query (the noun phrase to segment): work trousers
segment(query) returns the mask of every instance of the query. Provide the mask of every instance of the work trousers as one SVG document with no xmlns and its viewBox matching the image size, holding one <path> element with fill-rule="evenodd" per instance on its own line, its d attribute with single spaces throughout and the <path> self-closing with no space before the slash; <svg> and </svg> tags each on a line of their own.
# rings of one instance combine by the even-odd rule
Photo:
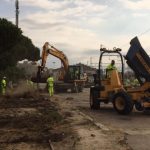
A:
<svg viewBox="0 0 150 150">
<path fill-rule="evenodd" d="M 5 95 L 6 91 L 5 87 L 4 89 L 3 87 L 1 90 L 2 95 Z"/>
<path fill-rule="evenodd" d="M 54 95 L 54 91 L 53 86 L 49 86 L 48 89 L 49 95 L 52 96 Z"/>
</svg>

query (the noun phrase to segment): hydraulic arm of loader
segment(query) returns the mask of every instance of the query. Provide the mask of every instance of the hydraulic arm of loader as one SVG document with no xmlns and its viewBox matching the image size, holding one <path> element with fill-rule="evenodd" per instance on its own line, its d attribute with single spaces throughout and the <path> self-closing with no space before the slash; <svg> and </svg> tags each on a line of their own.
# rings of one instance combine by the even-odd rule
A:
<svg viewBox="0 0 150 150">
<path fill-rule="evenodd" d="M 135 73 L 135 74 L 141 85 L 142 85 L 147 82 L 150 82 L 150 59 L 149 57 L 142 47 L 137 37 L 136 37 L 131 40 L 130 45 L 131 45 L 127 54 L 125 58 L 126 58 L 127 62 L 127 63 L 132 69 Z M 144 77 L 144 81 L 143 79 Z"/>
</svg>

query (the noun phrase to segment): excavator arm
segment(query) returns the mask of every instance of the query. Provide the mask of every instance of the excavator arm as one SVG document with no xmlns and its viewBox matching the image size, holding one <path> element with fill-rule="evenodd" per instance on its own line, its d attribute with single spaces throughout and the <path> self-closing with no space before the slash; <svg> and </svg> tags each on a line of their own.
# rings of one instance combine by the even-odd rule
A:
<svg viewBox="0 0 150 150">
<path fill-rule="evenodd" d="M 41 57 L 42 59 L 41 66 L 39 66 L 37 74 L 37 79 L 40 80 L 42 71 L 44 70 L 46 64 L 47 58 L 49 54 L 54 55 L 52 56 L 56 57 L 61 60 L 61 64 L 62 63 L 64 68 L 62 73 L 60 79 L 63 80 L 66 73 L 67 73 L 69 65 L 68 59 L 66 55 L 64 53 L 53 46 L 51 46 L 47 41 L 43 46 L 42 54 Z"/>
<path fill-rule="evenodd" d="M 64 68 L 65 72 L 67 72 L 69 64 L 68 58 L 67 57 L 64 53 L 53 46 L 52 46 L 47 42 L 46 42 L 43 47 L 42 58 L 42 66 L 46 67 L 45 66 L 46 61 L 48 54 L 54 55 L 52 56 L 56 57 L 61 60 L 62 63 Z"/>
</svg>

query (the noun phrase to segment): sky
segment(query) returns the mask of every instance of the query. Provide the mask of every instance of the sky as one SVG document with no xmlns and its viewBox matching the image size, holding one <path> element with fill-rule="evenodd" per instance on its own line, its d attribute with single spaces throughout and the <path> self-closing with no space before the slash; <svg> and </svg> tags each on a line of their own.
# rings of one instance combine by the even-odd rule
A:
<svg viewBox="0 0 150 150">
<path fill-rule="evenodd" d="M 43 44 L 48 41 L 52 45 L 66 54 L 69 60 L 70 65 L 75 64 L 80 62 L 85 64 L 92 65 L 92 66 L 97 65 L 100 53 L 99 50 L 101 45 L 106 48 L 111 49 L 118 47 L 122 49 L 122 53 L 126 54 L 130 46 L 130 40 L 136 36 L 138 36 L 143 48 L 149 53 L 150 45 L 150 0 L 19 0 L 19 26 L 22 30 L 24 35 L 28 36 L 32 41 L 34 45 L 42 49 Z M 5 18 L 11 21 L 15 24 L 15 0 L 0 0 L 0 17 Z M 49 55 L 47 62 L 47 67 L 52 67 L 54 68 L 60 66 L 60 60 Z"/>
</svg>

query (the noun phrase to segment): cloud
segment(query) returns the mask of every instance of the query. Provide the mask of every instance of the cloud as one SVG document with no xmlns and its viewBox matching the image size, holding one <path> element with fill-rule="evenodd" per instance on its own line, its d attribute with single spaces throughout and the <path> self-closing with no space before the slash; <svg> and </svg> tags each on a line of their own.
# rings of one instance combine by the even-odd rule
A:
<svg viewBox="0 0 150 150">
<path fill-rule="evenodd" d="M 146 9 L 150 10 L 150 1 L 148 0 L 139 0 L 135 1 L 127 0 L 119 0 L 126 8 L 134 10 L 139 10 L 144 9 L 142 10 Z"/>
<path fill-rule="evenodd" d="M 42 0 L 35 0 L 37 1 L 33 0 L 21 0 L 20 3 L 20 5 L 29 6 L 35 7 L 42 8 L 45 10 L 54 9 L 59 9 L 66 6 L 68 4 L 67 1 L 58 1 L 60 2 L 56 1 Z"/>
<path fill-rule="evenodd" d="M 42 30 L 46 29 L 51 28 L 57 27 L 64 24 L 63 22 L 56 22 L 52 23 L 44 22 L 39 22 L 35 20 L 36 21 L 29 19 L 22 19 L 21 22 L 26 24 L 29 29 L 31 29 L 38 30 L 36 29 Z M 44 29 L 43 28 L 44 26 Z"/>
<path fill-rule="evenodd" d="M 96 33 L 94 33 L 91 29 L 86 26 L 90 25 L 93 26 L 97 25 L 97 26 L 101 23 L 102 19 L 96 19 L 96 16 L 100 16 L 98 15 L 103 12 L 107 7 L 107 6 L 93 3 L 90 1 L 75 0 L 67 1 L 51 1 L 45 0 L 41 2 L 41 0 L 39 0 L 36 2 L 31 0 L 31 4 L 28 0 L 22 0 L 22 3 L 28 5 L 30 4 L 30 6 L 35 4 L 35 6 L 41 7 L 45 7 L 45 11 L 44 11 L 40 9 L 35 13 L 29 14 L 25 16 L 21 16 L 24 18 L 20 20 L 20 22 L 21 26 L 25 33 L 27 33 L 36 43 L 41 44 L 41 40 L 43 42 L 47 41 L 47 39 L 49 39 L 54 43 L 63 43 L 67 45 L 67 49 L 72 50 L 77 52 L 86 51 L 86 49 L 95 48 L 96 48 L 98 44 L 99 38 Z M 61 9 L 57 9 L 57 5 L 62 8 Z M 51 10 L 50 3 L 53 7 Z M 95 15 L 93 14 L 99 14 L 97 15 L 93 16 Z M 53 10 L 56 8 L 56 11 Z M 60 4 L 63 3 L 63 5 Z"/>
<path fill-rule="evenodd" d="M 90 62 L 90 57 L 92 57 L 94 63 L 98 62 L 99 54 L 99 48 L 101 43 L 107 48 L 111 49 L 114 47 L 119 47 L 123 49 L 123 53 L 127 51 L 130 45 L 129 42 L 133 37 L 142 33 L 149 28 L 149 11 L 150 5 L 148 0 L 116 0 L 106 0 L 108 1 L 100 0 L 36 0 L 19 0 L 20 4 L 19 25 L 23 31 L 24 34 L 32 39 L 33 43 L 41 49 L 43 45 L 46 41 L 48 41 L 57 48 L 63 51 L 67 55 L 69 60 L 71 64 L 76 63 L 80 61 L 85 63 Z M 7 4 L 7 14 L 10 14 L 11 20 L 16 20 L 11 16 L 13 12 L 15 17 L 14 6 L 12 5 L 15 1 L 10 0 L 6 0 L 5 8 Z M 148 35 L 143 37 L 142 44 L 148 48 L 149 43 L 149 39 Z M 51 55 L 49 61 L 54 61 Z M 9 12 L 11 6 L 13 11 L 12 13 Z M 2 2 L 0 1 L 1 8 L 4 1 Z"/>
<path fill-rule="evenodd" d="M 35 0 L 37 1 L 33 0 L 21 0 L 20 4 L 23 5 L 35 7 L 42 8 L 45 10 L 59 10 L 68 8 L 67 11 L 72 12 L 71 10 L 77 9 L 76 10 L 76 12 L 80 13 L 87 12 L 85 11 L 89 12 L 93 11 L 94 12 L 99 12 L 97 11 L 105 9 L 106 6 L 100 5 L 96 5 L 90 1 L 88 0 L 71 0 L 67 1 L 63 0 L 59 1 L 55 0 L 56 1 L 50 0 Z"/>
<path fill-rule="evenodd" d="M 146 13 L 133 13 L 133 17 L 148 17 L 148 14 Z"/>
</svg>

